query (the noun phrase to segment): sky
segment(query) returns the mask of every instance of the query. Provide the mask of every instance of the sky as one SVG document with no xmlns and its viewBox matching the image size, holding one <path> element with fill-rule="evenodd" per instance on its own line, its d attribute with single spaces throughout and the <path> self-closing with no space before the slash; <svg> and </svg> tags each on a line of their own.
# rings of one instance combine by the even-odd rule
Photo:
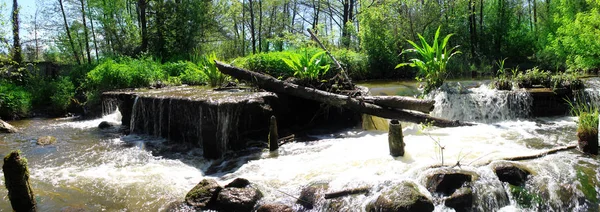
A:
<svg viewBox="0 0 600 212">
<path fill-rule="evenodd" d="M 20 33 L 24 38 L 21 39 L 26 39 L 29 37 L 29 33 L 24 27 L 31 18 L 35 12 L 36 8 L 36 3 L 35 5 L 36 0 L 17 0 L 18 4 L 20 8 L 20 12 L 19 17 L 21 24 Z M 12 32 L 11 20 L 11 16 L 13 0 L 0 0 L 0 4 L 4 5 L 1 12 L 2 14 L 2 18 L 6 25 L 3 30 L 6 32 Z"/>
</svg>

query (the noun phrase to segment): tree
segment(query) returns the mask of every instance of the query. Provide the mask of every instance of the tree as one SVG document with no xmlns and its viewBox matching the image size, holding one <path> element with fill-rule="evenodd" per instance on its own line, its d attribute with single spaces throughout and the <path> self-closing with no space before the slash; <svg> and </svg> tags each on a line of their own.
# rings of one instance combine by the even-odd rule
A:
<svg viewBox="0 0 600 212">
<path fill-rule="evenodd" d="M 81 60 L 80 62 L 79 56 L 76 50 L 71 34 L 67 20 L 64 8 L 63 1 L 64 0 L 58 0 L 58 1 L 60 5 L 60 9 L 63 17 L 64 23 L 64 24 L 68 38 L 72 51 L 74 57 L 77 63 L 77 64 L 81 65 Z"/>
<path fill-rule="evenodd" d="M 16 63 L 21 64 L 23 60 L 21 48 L 21 46 L 19 34 L 19 9 L 17 0 L 13 0 L 12 20 L 13 38 L 13 50 L 12 54 L 13 58 L 12 58 Z"/>
<path fill-rule="evenodd" d="M 85 41 L 85 45 L 87 54 L 87 58 L 88 64 L 91 64 L 91 56 L 89 44 L 88 27 L 87 29 L 85 10 L 84 0 L 80 0 L 82 17 L 84 31 Z"/>
</svg>

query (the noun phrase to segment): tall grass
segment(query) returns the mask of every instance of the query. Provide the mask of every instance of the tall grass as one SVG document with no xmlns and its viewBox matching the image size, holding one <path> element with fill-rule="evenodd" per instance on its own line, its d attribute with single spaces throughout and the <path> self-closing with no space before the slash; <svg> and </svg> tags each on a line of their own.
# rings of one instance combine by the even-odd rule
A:
<svg viewBox="0 0 600 212">
<path fill-rule="evenodd" d="M 593 134 L 597 134 L 598 132 L 599 116 L 600 114 L 598 106 L 588 103 L 584 102 L 580 100 L 575 102 L 567 101 L 571 109 L 571 114 L 578 117 L 578 130 L 577 128 L 578 133 Z"/>
</svg>

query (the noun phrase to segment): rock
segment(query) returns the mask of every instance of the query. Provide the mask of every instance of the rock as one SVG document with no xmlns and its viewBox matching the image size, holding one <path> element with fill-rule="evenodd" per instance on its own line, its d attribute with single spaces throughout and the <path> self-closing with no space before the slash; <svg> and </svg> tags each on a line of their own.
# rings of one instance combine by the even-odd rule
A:
<svg viewBox="0 0 600 212">
<path fill-rule="evenodd" d="M 427 177 L 426 188 L 431 192 L 441 193 L 445 196 L 448 196 L 455 192 L 455 190 L 461 187 L 466 183 L 471 182 L 477 176 L 476 173 L 471 172 L 464 170 L 455 169 L 449 168 L 444 168 L 436 170 L 432 174 Z"/>
<path fill-rule="evenodd" d="M 531 172 L 526 169 L 527 168 L 521 166 L 514 163 L 513 163 L 503 162 L 505 163 L 500 163 L 494 166 L 494 171 L 498 177 L 500 181 L 504 182 L 508 182 L 509 184 L 517 186 L 521 186 L 524 185 L 528 177 L 531 173 Z"/>
<path fill-rule="evenodd" d="M 300 196 L 297 201 L 296 203 L 301 205 L 308 209 L 312 209 L 317 201 L 319 199 L 323 198 L 325 193 L 325 192 L 329 187 L 327 183 L 314 183 L 302 189 Z"/>
<path fill-rule="evenodd" d="M 216 202 L 217 197 L 219 193 L 222 189 L 215 180 L 209 179 L 204 179 L 200 182 L 186 194 L 185 200 L 187 204 L 194 207 L 198 209 L 207 209 L 212 207 Z"/>
<path fill-rule="evenodd" d="M 419 192 L 417 188 L 417 185 L 411 182 L 404 182 L 384 192 L 377 198 L 375 202 L 369 203 L 366 208 L 366 211 L 371 212 L 408 212 L 417 211 L 421 212 L 434 210 L 434 206 L 432 201 L 424 195 Z"/>
<path fill-rule="evenodd" d="M 579 150 L 587 154 L 598 155 L 598 132 L 596 131 L 592 131 L 588 132 L 580 129 L 577 130 L 578 144 Z"/>
<path fill-rule="evenodd" d="M 225 185 L 225 188 L 233 187 L 236 188 L 244 188 L 251 184 L 250 183 L 247 179 L 241 178 L 237 178 L 230 182 L 229 184 Z"/>
<path fill-rule="evenodd" d="M 470 211 L 473 205 L 473 197 L 474 199 L 472 188 L 463 187 L 458 189 L 451 195 L 451 196 L 444 199 L 445 201 L 445 205 L 448 207 L 455 209 L 456 212 L 469 211 Z"/>
<path fill-rule="evenodd" d="M 52 136 L 43 136 L 38 138 L 36 143 L 41 146 L 50 145 L 56 143 L 56 138 Z"/>
<path fill-rule="evenodd" d="M 6 122 L 5 122 L 2 120 L 0 120 L 0 133 L 15 133 L 19 131 L 14 127 Z"/>
<path fill-rule="evenodd" d="M 236 211 L 240 212 L 247 211 L 252 211 L 255 205 L 263 196 L 261 192 L 257 189 L 250 187 L 242 188 L 228 187 L 230 188 L 225 188 L 218 194 L 217 201 L 217 208 L 223 211 Z"/>
<path fill-rule="evenodd" d="M 111 128 L 111 127 L 115 126 L 115 124 L 107 121 L 102 121 L 98 126 L 98 128 L 103 129 Z"/>
<path fill-rule="evenodd" d="M 272 203 L 274 204 L 265 204 L 260 206 L 256 211 L 257 212 L 293 212 L 293 209 L 289 206 L 282 204 L 276 203 Z"/>
</svg>

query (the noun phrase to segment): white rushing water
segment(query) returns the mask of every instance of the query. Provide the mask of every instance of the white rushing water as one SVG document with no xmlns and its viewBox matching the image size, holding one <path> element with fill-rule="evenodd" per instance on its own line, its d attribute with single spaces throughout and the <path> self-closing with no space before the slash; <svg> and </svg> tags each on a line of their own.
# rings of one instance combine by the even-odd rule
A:
<svg viewBox="0 0 600 212">
<path fill-rule="evenodd" d="M 171 204 L 183 201 L 185 194 L 203 178 L 213 178 L 223 185 L 238 177 L 246 178 L 264 193 L 261 203 L 279 202 L 300 210 L 305 210 L 296 203 L 302 189 L 312 183 L 325 182 L 329 184 L 328 192 L 367 186 L 371 188 L 369 193 L 343 197 L 334 201 L 342 205 L 334 210 L 351 211 L 364 211 L 367 204 L 377 198 L 380 193 L 397 182 L 408 181 L 415 182 L 424 195 L 434 197 L 424 186 L 431 167 L 442 164 L 474 172 L 479 176 L 472 186 L 475 194 L 474 205 L 476 211 L 534 211 L 543 210 L 566 211 L 583 211 L 598 210 L 599 175 L 595 172 L 600 167 L 596 158 L 582 155 L 575 150 L 562 152 L 532 160 L 517 162 L 530 170 L 532 175 L 524 187 L 531 204 L 524 204 L 510 186 L 499 181 L 492 168 L 501 158 L 536 154 L 545 150 L 576 143 L 574 117 L 527 118 L 525 114 L 515 114 L 516 105 L 527 104 L 529 96 L 518 94 L 509 102 L 507 94 L 483 87 L 470 88 L 467 93 L 438 93 L 433 98 L 439 102 L 433 114 L 448 118 L 463 117 L 460 119 L 482 123 L 469 127 L 421 129 L 418 125 L 405 124 L 403 129 L 406 155 L 395 158 L 389 155 L 387 132 L 351 130 L 329 135 L 316 135 L 317 141 L 285 144 L 275 154 L 264 150 L 221 161 L 202 160 L 201 149 L 178 150 L 163 139 L 135 135 L 121 136 L 117 130 L 99 130 L 95 127 L 102 121 L 121 123 L 118 110 L 99 119 L 87 121 L 61 120 L 40 120 L 16 125 L 26 133 L 14 135 L 0 135 L 0 149 L 5 153 L 12 149 L 20 148 L 29 160 L 32 184 L 37 196 L 40 211 L 58 211 L 66 209 L 83 209 L 89 211 L 161 211 L 170 208 Z M 47 147 L 36 146 L 34 138 L 45 135 L 57 136 L 57 144 Z M 312 211 L 332 211 L 332 202 L 321 199 Z M 436 202 L 436 211 L 453 211 L 441 202 Z M 0 204 L 0 210 L 9 211 L 10 207 L 6 197 Z M 216 163 L 228 169 L 214 169 Z M 3 177 L 0 186 L 4 187 Z M 190 210 L 183 206 L 182 211 Z"/>
</svg>

